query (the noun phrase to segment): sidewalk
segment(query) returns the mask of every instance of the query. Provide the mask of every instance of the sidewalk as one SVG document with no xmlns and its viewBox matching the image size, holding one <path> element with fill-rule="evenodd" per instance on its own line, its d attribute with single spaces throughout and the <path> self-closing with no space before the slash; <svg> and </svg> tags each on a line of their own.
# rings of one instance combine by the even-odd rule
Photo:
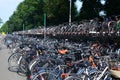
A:
<svg viewBox="0 0 120 80">
<path fill-rule="evenodd" d="M 8 69 L 8 61 L 7 63 L 8 57 L 11 55 L 7 53 L 10 51 L 6 48 L 6 46 L 1 42 L 1 38 L 0 40 L 0 48 L 1 46 L 0 55 L 0 77 L 1 79 L 0 80 L 26 80 L 26 77 L 19 76 L 19 75 L 13 72 L 10 72 Z"/>
</svg>

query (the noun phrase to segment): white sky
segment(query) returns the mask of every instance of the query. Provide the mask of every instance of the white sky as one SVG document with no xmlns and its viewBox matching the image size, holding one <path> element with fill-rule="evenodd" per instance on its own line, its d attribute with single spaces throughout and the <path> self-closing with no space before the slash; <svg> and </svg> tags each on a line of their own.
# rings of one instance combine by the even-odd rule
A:
<svg viewBox="0 0 120 80">
<path fill-rule="evenodd" d="M 4 24 L 8 19 L 9 21 L 9 18 L 13 13 L 16 9 L 19 3 L 25 0 L 0 0 L 0 17 L 2 20 Z"/>
<path fill-rule="evenodd" d="M 75 4 L 76 4 L 77 8 L 78 13 L 79 12 L 82 6 L 82 2 L 81 2 L 78 0 L 77 0 Z"/>
<path fill-rule="evenodd" d="M 105 5 L 106 0 L 101 0 L 101 4 L 104 5 Z"/>
</svg>

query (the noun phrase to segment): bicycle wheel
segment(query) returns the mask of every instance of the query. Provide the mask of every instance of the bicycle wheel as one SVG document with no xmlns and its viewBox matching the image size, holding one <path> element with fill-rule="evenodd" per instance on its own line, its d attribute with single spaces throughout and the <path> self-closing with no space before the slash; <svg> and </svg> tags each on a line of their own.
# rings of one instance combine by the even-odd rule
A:
<svg viewBox="0 0 120 80">
<path fill-rule="evenodd" d="M 20 62 L 19 66 L 20 72 L 25 73 L 27 73 L 28 69 L 28 63 L 25 58 L 21 56 Z"/>
<path fill-rule="evenodd" d="M 18 62 L 21 55 L 20 53 L 13 53 L 8 59 L 8 70 L 13 71 L 11 72 L 15 72 L 18 71 L 19 67 L 19 66 Z"/>
<path fill-rule="evenodd" d="M 34 77 L 33 79 L 30 80 L 60 80 L 60 78 L 55 75 L 56 74 L 45 72 L 43 72 L 35 76 Z"/>
<path fill-rule="evenodd" d="M 34 59 L 29 63 L 28 68 L 31 72 L 32 67 L 37 63 L 35 62 L 39 62 L 40 60 L 40 58 L 36 58 Z"/>
<path fill-rule="evenodd" d="M 29 63 L 28 68 L 31 72 L 32 65 L 33 66 L 36 62 L 37 60 L 38 62 L 39 58 L 36 58 L 34 59 Z"/>
<path fill-rule="evenodd" d="M 70 76 L 65 79 L 66 80 L 83 80 L 79 78 L 77 78 L 79 77 Z"/>
<path fill-rule="evenodd" d="M 39 69 L 40 71 L 40 68 L 44 66 L 46 63 L 46 61 L 42 60 L 44 61 L 41 60 L 37 61 L 39 60 L 35 61 L 32 65 L 31 68 L 30 72 L 31 70 L 31 74 L 33 74 L 37 72 Z"/>
<path fill-rule="evenodd" d="M 20 69 L 16 66 L 10 66 L 12 67 L 8 67 L 8 70 L 12 72 L 18 72 L 19 70 Z"/>
</svg>

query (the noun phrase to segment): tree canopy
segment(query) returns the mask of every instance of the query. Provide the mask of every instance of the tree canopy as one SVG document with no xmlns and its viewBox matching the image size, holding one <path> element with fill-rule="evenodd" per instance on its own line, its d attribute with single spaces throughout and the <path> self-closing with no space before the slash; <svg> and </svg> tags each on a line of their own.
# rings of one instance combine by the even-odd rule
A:
<svg viewBox="0 0 120 80">
<path fill-rule="evenodd" d="M 2 23 L 2 19 L 0 17 L 0 25 Z"/>
<path fill-rule="evenodd" d="M 108 16 L 115 15 L 120 15 L 120 0 L 106 0 L 105 11 L 106 11 Z"/>
<path fill-rule="evenodd" d="M 99 13 L 102 8 L 102 3 L 101 5 L 100 0 L 81 0 L 83 3 L 83 5 L 80 12 L 79 17 L 79 18 L 84 19 L 89 19 L 94 18 L 99 16 Z"/>
<path fill-rule="evenodd" d="M 6 23 L 1 27 L 1 31 L 10 32 L 23 30 L 23 27 L 26 31 L 28 29 L 37 28 L 44 25 L 44 13 L 46 13 L 47 17 L 46 16 L 47 22 L 47 26 L 52 25 L 56 25 L 70 21 L 69 20 L 69 13 L 70 1 L 68 0 L 25 0 L 19 4 L 16 10 Z M 79 1 L 83 2 L 82 9 L 81 7 L 80 13 L 78 13 L 75 4 L 76 0 L 72 0 L 72 10 L 71 8 L 72 14 L 72 21 L 79 21 L 83 19 L 89 19 L 97 17 L 99 17 L 99 12 L 104 8 L 107 13 L 107 15 L 116 15 L 120 14 L 120 4 L 119 6 L 120 0 L 106 0 L 106 4 L 104 5 L 101 4 L 100 0 L 81 0 Z"/>
</svg>

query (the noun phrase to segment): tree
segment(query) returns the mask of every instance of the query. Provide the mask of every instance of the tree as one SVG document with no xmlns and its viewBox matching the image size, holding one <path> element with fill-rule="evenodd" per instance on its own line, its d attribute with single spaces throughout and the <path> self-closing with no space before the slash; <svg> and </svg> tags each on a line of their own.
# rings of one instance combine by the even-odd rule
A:
<svg viewBox="0 0 120 80">
<path fill-rule="evenodd" d="M 70 21 L 69 20 L 69 6 L 70 8 L 69 2 L 70 4 L 69 0 L 25 0 L 19 4 L 16 10 L 6 23 L 2 26 L 7 28 L 9 28 L 5 30 L 11 31 L 10 32 L 23 30 L 23 25 L 24 25 L 26 30 L 28 29 L 35 28 L 35 26 L 43 26 L 44 22 L 43 15 L 45 12 L 47 15 L 47 23 L 48 27 L 50 25 L 56 25 Z M 99 16 L 99 14 L 98 14 L 101 9 L 100 0 L 80 0 L 83 1 L 83 5 L 79 16 L 78 15 L 78 20 L 81 19 L 89 19 Z M 76 0 L 72 0 L 72 8 L 71 12 L 72 20 L 73 21 L 77 20 L 77 10 L 75 4 L 74 4 Z"/>
<path fill-rule="evenodd" d="M 3 25 L 0 29 L 0 32 L 4 32 L 7 33 L 8 32 L 7 25 L 8 25 L 7 22 L 4 24 Z"/>
<path fill-rule="evenodd" d="M 18 9 L 16 9 L 20 12 L 18 13 L 19 15 L 18 16 L 22 19 L 22 23 L 20 24 L 24 24 L 26 29 L 30 29 L 35 27 L 34 26 L 44 25 L 43 24 L 43 0 L 34 0 L 36 1 L 30 0 L 26 0 L 22 3 L 24 4 L 19 5 Z"/>
<path fill-rule="evenodd" d="M 99 12 L 100 12 L 102 8 L 102 3 L 101 5 L 100 0 L 81 0 L 83 3 L 79 16 L 80 19 L 89 19 L 94 18 L 99 16 Z"/>
<path fill-rule="evenodd" d="M 2 26 L 5 27 L 7 26 L 9 31 L 13 31 L 11 32 L 15 31 L 18 31 L 23 30 L 23 25 L 25 25 L 25 29 L 30 29 L 35 27 L 33 26 L 38 26 L 43 25 L 43 0 L 34 0 L 36 1 L 30 0 L 26 0 L 22 2 L 18 5 L 18 6 L 16 10 L 6 23 L 6 24 Z"/>
<path fill-rule="evenodd" d="M 116 15 L 120 15 L 120 0 L 106 0 L 105 9 L 106 13 L 107 11 L 107 16 Z"/>
<path fill-rule="evenodd" d="M 47 12 L 47 20 L 48 24 L 58 24 L 66 22 L 68 22 L 69 18 L 69 0 L 46 0 L 45 9 L 46 14 Z M 76 16 L 76 12 L 75 5 L 74 4 L 75 0 L 72 0 L 72 18 L 74 19 L 75 14 Z"/>
<path fill-rule="evenodd" d="M 0 24 L 3 23 L 1 17 L 0 19 Z"/>
</svg>

